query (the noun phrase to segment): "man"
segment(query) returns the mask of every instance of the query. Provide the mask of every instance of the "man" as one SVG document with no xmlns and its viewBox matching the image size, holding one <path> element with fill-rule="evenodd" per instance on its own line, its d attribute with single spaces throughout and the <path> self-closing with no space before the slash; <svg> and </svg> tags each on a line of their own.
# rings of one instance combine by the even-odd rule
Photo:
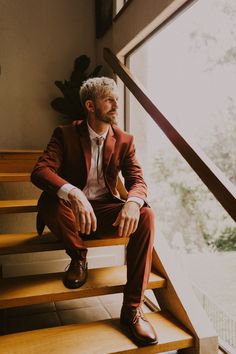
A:
<svg viewBox="0 0 236 354">
<path fill-rule="evenodd" d="M 132 136 L 119 129 L 116 125 L 118 102 L 117 88 L 114 80 L 105 77 L 88 79 L 84 82 L 80 90 L 80 98 L 85 110 L 87 119 L 82 121 L 75 121 L 70 125 L 57 127 L 54 132 L 45 152 L 39 159 L 32 173 L 32 182 L 44 191 L 39 200 L 39 216 L 54 234 L 64 242 L 66 252 L 71 258 L 70 266 L 64 277 L 64 285 L 69 288 L 78 288 L 86 282 L 87 274 L 86 249 L 82 239 L 88 235 L 93 237 L 112 235 L 119 237 L 130 237 L 127 249 L 127 282 L 124 288 L 124 298 L 121 313 L 121 323 L 128 325 L 136 342 L 142 345 L 157 344 L 157 337 L 153 328 L 146 319 L 141 309 L 142 302 L 150 273 L 154 233 L 154 217 L 152 211 L 146 202 L 146 195 L 147 189 L 143 178 L 141 169 L 135 157 L 135 150 Z M 127 201 L 121 200 L 116 187 L 118 174 L 121 170 L 128 193 Z"/>
</svg>

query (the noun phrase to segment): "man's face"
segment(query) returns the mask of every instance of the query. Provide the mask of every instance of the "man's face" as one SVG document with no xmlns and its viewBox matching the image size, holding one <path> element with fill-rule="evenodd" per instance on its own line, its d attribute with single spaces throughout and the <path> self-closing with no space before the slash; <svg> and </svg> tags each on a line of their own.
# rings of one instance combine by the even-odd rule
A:
<svg viewBox="0 0 236 354">
<path fill-rule="evenodd" d="M 95 114 L 97 119 L 103 122 L 111 124 L 117 124 L 117 119 L 118 111 L 117 113 L 118 105 L 118 97 L 117 93 L 113 92 L 108 92 L 103 96 L 99 98 L 97 98 L 94 105 L 95 107 Z"/>
</svg>

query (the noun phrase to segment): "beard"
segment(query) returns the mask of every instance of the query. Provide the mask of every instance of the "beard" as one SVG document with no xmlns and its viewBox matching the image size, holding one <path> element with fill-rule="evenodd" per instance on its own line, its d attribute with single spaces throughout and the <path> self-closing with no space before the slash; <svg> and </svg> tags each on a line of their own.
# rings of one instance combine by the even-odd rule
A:
<svg viewBox="0 0 236 354">
<path fill-rule="evenodd" d="M 101 110 L 99 108 L 95 108 L 95 114 L 97 118 L 97 119 L 101 121 L 109 124 L 113 124 L 117 125 L 117 112 L 115 111 L 116 114 L 112 115 L 109 115 L 109 113 L 115 112 L 113 111 L 107 112 L 106 114 L 102 114 Z"/>
</svg>

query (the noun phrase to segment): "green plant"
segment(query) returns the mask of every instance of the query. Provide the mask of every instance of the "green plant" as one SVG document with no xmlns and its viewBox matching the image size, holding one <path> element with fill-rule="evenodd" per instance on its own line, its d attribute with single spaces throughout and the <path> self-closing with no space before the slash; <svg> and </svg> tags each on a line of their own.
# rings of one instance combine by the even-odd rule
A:
<svg viewBox="0 0 236 354">
<path fill-rule="evenodd" d="M 220 251 L 236 251 L 236 227 L 232 228 L 227 226 L 218 239 L 214 241 L 214 246 Z"/>
<path fill-rule="evenodd" d="M 90 58 L 85 55 L 81 55 L 75 59 L 74 63 L 74 67 L 69 81 L 68 80 L 60 81 L 55 81 L 55 84 L 63 94 L 63 97 L 58 97 L 54 99 L 51 103 L 52 108 L 58 112 L 62 114 L 63 118 L 75 120 L 80 119 L 84 117 L 84 111 L 82 106 L 80 102 L 79 91 L 81 86 L 84 81 L 91 77 L 99 76 L 99 73 L 102 67 L 101 65 L 96 66 L 94 70 L 90 73 L 88 73 L 88 69 L 90 64 Z"/>
</svg>

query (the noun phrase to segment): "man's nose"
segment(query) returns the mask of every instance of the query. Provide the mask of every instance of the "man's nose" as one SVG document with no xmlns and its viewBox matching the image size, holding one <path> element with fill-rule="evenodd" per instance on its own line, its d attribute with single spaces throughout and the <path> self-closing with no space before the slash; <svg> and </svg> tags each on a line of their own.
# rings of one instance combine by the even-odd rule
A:
<svg viewBox="0 0 236 354">
<path fill-rule="evenodd" d="M 113 108 L 118 108 L 118 102 L 119 101 L 115 100 L 113 102 Z"/>
</svg>

